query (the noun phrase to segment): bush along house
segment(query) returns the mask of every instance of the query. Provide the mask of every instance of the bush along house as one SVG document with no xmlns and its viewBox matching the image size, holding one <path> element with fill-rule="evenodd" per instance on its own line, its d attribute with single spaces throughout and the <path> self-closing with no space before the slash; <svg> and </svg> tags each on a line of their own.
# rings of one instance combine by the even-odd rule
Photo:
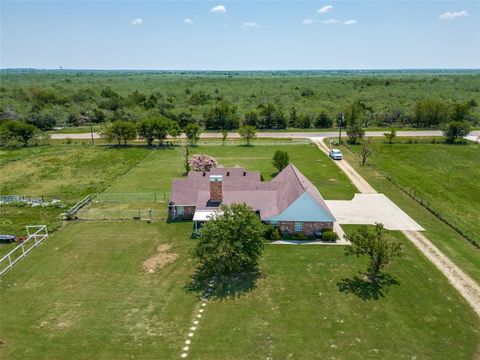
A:
<svg viewBox="0 0 480 360">
<path fill-rule="evenodd" d="M 262 221 L 279 228 L 282 234 L 303 234 L 309 236 L 321 230 L 332 230 L 335 219 L 318 190 L 293 164 L 290 164 L 270 181 L 261 181 L 261 172 L 247 171 L 242 168 L 215 168 L 208 172 L 202 172 L 190 171 L 186 179 L 174 179 L 169 206 L 169 220 L 194 220 L 195 230 L 200 229 L 202 224 L 210 219 L 216 212 L 221 204 L 245 203 L 251 207 L 260 217 Z"/>
</svg>

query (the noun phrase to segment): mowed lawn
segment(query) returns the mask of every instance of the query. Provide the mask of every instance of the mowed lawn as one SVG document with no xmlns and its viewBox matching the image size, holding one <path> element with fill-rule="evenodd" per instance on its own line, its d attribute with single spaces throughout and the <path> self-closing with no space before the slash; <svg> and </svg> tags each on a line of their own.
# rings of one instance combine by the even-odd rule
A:
<svg viewBox="0 0 480 360">
<path fill-rule="evenodd" d="M 474 313 L 438 271 L 430 264 L 399 234 L 393 234 L 404 243 L 406 255 L 387 268 L 393 283 L 375 292 L 362 281 L 365 260 L 344 257 L 343 247 L 315 246 L 267 246 L 261 265 L 262 276 L 251 291 L 239 293 L 237 298 L 212 298 L 192 340 L 189 358 L 198 359 L 413 359 L 472 359 L 480 339 L 480 323 Z M 174 359 L 178 357 L 199 305 L 196 293 L 189 290 L 190 277 L 195 268 L 190 252 L 196 240 L 190 239 L 191 223 L 151 223 L 127 221 L 123 222 L 76 222 L 57 232 L 3 277 L 1 283 L 0 339 L 7 341 L 0 349 L 1 359 L 28 359 L 33 358 L 68 359 Z M 157 253 L 158 244 L 172 244 L 170 251 L 178 255 L 176 260 L 152 274 L 143 270 L 143 262 Z"/>
<path fill-rule="evenodd" d="M 261 276 L 253 288 L 234 298 L 212 298 L 192 340 L 189 358 L 208 359 L 473 359 L 480 340 L 480 322 L 471 309 L 440 273 L 399 233 L 389 233 L 404 243 L 405 255 L 386 269 L 393 279 L 381 289 L 373 289 L 363 282 L 364 259 L 345 257 L 341 246 L 284 246 L 268 245 L 261 263 Z M 31 358 L 68 359 L 179 359 L 185 339 L 199 306 L 198 294 L 188 287 L 196 265 L 191 254 L 196 241 L 191 238 L 192 223 L 90 221 L 68 223 L 0 279 L 0 338 L 6 342 L 0 349 L 1 359 L 27 359 Z M 223 166 L 243 166 L 250 170 L 260 170 L 265 179 L 270 179 L 275 172 L 270 159 L 276 149 L 289 151 L 292 162 L 312 180 L 327 199 L 352 198 L 355 189 L 335 165 L 313 145 L 278 145 L 253 147 L 212 145 L 195 147 L 190 153 L 205 153 L 216 157 Z M 172 178 L 183 175 L 184 150 L 181 146 L 149 151 L 121 175 L 115 176 L 105 187 L 107 192 L 169 192 Z M 159 244 L 171 244 L 168 252 L 177 254 L 178 259 L 153 273 L 146 272 L 142 262 L 156 255 Z M 123 150 L 142 151 L 147 150 L 132 147 Z"/>
<path fill-rule="evenodd" d="M 457 145 L 437 144 L 394 144 L 390 145 L 378 140 L 374 142 L 373 153 L 369 161 L 384 174 L 389 176 L 394 181 L 410 191 L 414 191 L 415 195 L 426 201 L 429 207 L 442 214 L 444 218 L 480 243 L 480 144 Z M 360 146 L 354 146 L 350 149 L 356 152 L 360 151 Z"/>
<path fill-rule="evenodd" d="M 171 359 L 176 357 L 196 303 L 196 295 L 185 290 L 193 268 L 190 252 L 193 242 L 189 237 L 191 223 L 176 224 L 135 222 L 86 222 L 72 223 L 54 234 L 1 278 L 0 338 L 6 342 L 0 349 L 0 358 L 5 359 L 153 359 Z M 176 260 L 153 273 L 145 272 L 142 262 L 157 254 L 157 246 L 161 244 L 171 244 L 170 252 L 179 255 Z"/>
<path fill-rule="evenodd" d="M 346 176 L 337 170 L 334 164 L 313 144 L 287 144 L 273 145 L 257 145 L 248 147 L 240 145 L 201 145 L 189 149 L 190 155 L 197 154 L 207 154 L 215 157 L 220 165 L 226 167 L 241 166 L 251 171 L 261 171 L 264 180 L 269 180 L 275 175 L 276 171 L 272 163 L 273 154 L 278 150 L 283 150 L 288 152 L 291 161 L 314 183 L 325 198 L 330 199 L 349 199 L 353 197 L 355 189 Z M 172 179 L 183 177 L 184 171 L 185 147 L 175 146 L 152 151 L 143 161 L 113 184 L 105 191 L 114 193 L 129 192 L 147 192 L 170 193 Z"/>
<path fill-rule="evenodd" d="M 362 272 L 366 269 L 366 262 L 362 259 L 344 256 L 343 247 L 313 246 L 269 246 L 262 262 L 262 277 L 252 291 L 241 294 L 236 298 L 217 298 L 209 304 L 193 343 L 190 356 L 195 359 L 444 359 L 473 359 L 480 340 L 480 323 L 478 318 L 440 273 L 397 231 L 388 234 L 403 242 L 405 255 L 390 265 L 386 270 L 391 277 L 391 284 L 376 290 L 364 281 Z"/>
<path fill-rule="evenodd" d="M 374 153 L 369 160 L 374 166 L 360 167 L 357 155 L 358 147 L 344 148 L 344 154 L 346 158 L 356 169 L 377 191 L 385 194 L 421 225 L 426 230 L 425 234 L 434 244 L 462 269 L 478 282 L 480 282 L 480 251 L 459 234 L 390 182 L 385 178 L 388 176 L 401 185 L 413 189 L 428 201 L 430 206 L 441 212 L 442 216 L 455 220 L 456 226 L 462 226 L 465 230 L 470 229 L 472 235 L 478 239 L 480 232 L 480 214 L 479 210 L 480 182 L 480 145 L 461 145 L 455 146 L 440 144 L 397 144 L 389 145 L 376 141 L 374 149 Z M 431 189 L 436 189 L 440 195 L 435 196 Z M 466 223 L 462 216 L 470 221 Z M 354 153 L 347 150 L 352 148 Z"/>
</svg>

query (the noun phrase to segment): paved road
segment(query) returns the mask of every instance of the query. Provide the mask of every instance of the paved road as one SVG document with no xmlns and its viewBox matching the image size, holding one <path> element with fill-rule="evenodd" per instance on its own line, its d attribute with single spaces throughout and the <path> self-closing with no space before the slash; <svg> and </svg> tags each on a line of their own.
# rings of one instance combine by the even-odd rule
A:
<svg viewBox="0 0 480 360">
<path fill-rule="evenodd" d="M 256 136 L 263 138 L 313 138 L 338 137 L 338 132 L 259 132 Z M 403 137 L 408 136 L 420 137 L 423 136 L 442 136 L 442 132 L 437 130 L 420 130 L 416 131 L 397 131 L 397 136 Z M 51 135 L 51 139 L 91 139 L 91 133 L 73 134 L 68 134 L 56 133 Z M 383 131 L 367 131 L 365 136 L 372 137 L 382 137 L 384 133 L 389 130 Z M 200 138 L 221 138 L 221 133 L 202 133 Z M 471 137 L 480 137 L 480 131 L 473 131 L 468 135 Z M 229 138 L 239 138 L 238 133 L 229 133 Z M 93 133 L 95 139 L 101 138 L 99 133 Z"/>
</svg>

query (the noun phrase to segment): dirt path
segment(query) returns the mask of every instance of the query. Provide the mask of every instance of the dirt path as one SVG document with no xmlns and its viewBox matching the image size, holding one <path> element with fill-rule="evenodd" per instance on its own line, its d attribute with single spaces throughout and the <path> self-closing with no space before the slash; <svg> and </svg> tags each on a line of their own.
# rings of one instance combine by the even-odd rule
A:
<svg viewBox="0 0 480 360">
<path fill-rule="evenodd" d="M 334 161 L 346 174 L 355 186 L 356 186 L 360 193 L 377 193 L 375 189 L 359 175 L 353 167 L 344 160 L 339 161 Z M 323 138 L 311 138 L 312 141 L 317 144 L 317 145 L 325 154 L 329 155 L 329 149 L 325 143 L 323 142 Z"/>
<path fill-rule="evenodd" d="M 457 266 L 434 245 L 420 231 L 401 231 L 447 278 L 450 283 L 454 286 L 480 317 L 480 286 Z M 377 193 L 364 178 L 344 160 L 335 162 L 345 173 L 361 193 Z M 325 143 L 323 142 L 324 138 L 310 138 L 322 151 L 328 155 L 329 150 Z"/>
</svg>

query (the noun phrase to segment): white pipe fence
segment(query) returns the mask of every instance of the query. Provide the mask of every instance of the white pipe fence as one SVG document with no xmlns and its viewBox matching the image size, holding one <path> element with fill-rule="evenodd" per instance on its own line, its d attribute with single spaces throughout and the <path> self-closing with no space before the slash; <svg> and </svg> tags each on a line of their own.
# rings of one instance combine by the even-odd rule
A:
<svg viewBox="0 0 480 360">
<path fill-rule="evenodd" d="M 0 259 L 0 275 L 2 275 L 11 268 L 13 267 L 13 265 L 26 256 L 31 250 L 39 245 L 42 241 L 48 237 L 48 231 L 46 225 L 38 225 L 34 226 L 26 226 L 28 236 L 26 240 L 21 243 L 12 250 L 10 252 Z"/>
<path fill-rule="evenodd" d="M 75 215 L 79 210 L 88 204 L 91 200 L 91 195 L 87 195 L 86 197 L 77 203 L 70 209 L 67 211 L 66 215 L 69 217 L 71 217 Z"/>
</svg>

